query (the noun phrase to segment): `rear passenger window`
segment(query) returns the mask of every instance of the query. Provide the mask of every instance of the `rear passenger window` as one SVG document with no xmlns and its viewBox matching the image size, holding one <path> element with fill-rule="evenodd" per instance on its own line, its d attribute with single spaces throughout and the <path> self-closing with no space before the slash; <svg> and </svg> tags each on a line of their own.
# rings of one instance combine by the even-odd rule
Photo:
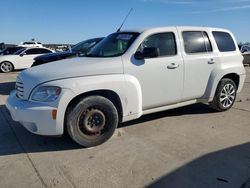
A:
<svg viewBox="0 0 250 188">
<path fill-rule="evenodd" d="M 188 53 L 202 53 L 211 52 L 212 50 L 211 42 L 210 41 L 206 32 L 200 31 L 184 31 L 182 34 L 184 42 L 185 52 Z"/>
<path fill-rule="evenodd" d="M 234 42 L 230 34 L 225 32 L 214 31 L 212 32 L 214 37 L 219 50 L 221 52 L 235 51 L 236 49 L 235 43 Z"/>
<path fill-rule="evenodd" d="M 148 47 L 154 48 L 158 48 L 159 50 L 159 56 L 171 56 L 177 54 L 175 38 L 174 33 L 170 32 L 166 33 L 160 33 L 152 35 L 148 37 L 143 41 L 138 50 L 142 52 L 144 48 L 150 48 Z"/>
</svg>

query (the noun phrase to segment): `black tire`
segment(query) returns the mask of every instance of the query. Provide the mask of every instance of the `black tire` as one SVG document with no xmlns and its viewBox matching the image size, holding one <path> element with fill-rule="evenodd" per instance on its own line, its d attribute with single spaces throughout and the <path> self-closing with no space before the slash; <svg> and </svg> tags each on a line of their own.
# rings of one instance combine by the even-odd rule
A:
<svg viewBox="0 0 250 188">
<path fill-rule="evenodd" d="M 221 112 L 224 111 L 229 110 L 233 105 L 235 101 L 237 92 L 237 88 L 235 82 L 232 80 L 227 78 L 223 78 L 219 83 L 216 90 L 215 95 L 212 102 L 210 103 L 210 107 L 217 111 Z M 227 90 L 226 88 L 231 88 Z"/>
<path fill-rule="evenodd" d="M 116 108 L 112 102 L 106 98 L 101 96 L 90 96 L 83 99 L 77 104 L 71 107 L 67 114 L 66 121 L 67 131 L 71 138 L 76 142 L 81 145 L 85 147 L 93 147 L 101 144 L 107 141 L 113 134 L 118 124 L 118 113 Z"/>
<path fill-rule="evenodd" d="M 10 72 L 14 70 L 14 67 L 12 63 L 8 61 L 4 61 L 0 63 L 0 71 L 4 73 L 6 73 Z"/>
</svg>

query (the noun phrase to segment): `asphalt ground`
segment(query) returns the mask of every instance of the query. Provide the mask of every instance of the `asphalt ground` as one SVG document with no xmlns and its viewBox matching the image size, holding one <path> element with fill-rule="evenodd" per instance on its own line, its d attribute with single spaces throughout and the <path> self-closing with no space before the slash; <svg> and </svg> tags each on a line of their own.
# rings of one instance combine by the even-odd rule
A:
<svg viewBox="0 0 250 188">
<path fill-rule="evenodd" d="M 137 120 L 121 124 L 112 138 L 104 144 L 90 149 L 83 148 L 76 144 L 66 135 L 60 138 L 37 136 L 28 132 L 18 123 L 12 120 L 6 108 L 5 103 L 10 91 L 14 89 L 15 81 L 18 72 L 4 74 L 0 72 L 0 187 L 16 187 L 20 188 L 35 187 L 105 187 L 109 188 L 116 187 L 152 187 L 187 188 L 249 188 L 250 168 L 250 67 L 246 67 L 247 75 L 243 91 L 239 93 L 233 108 L 226 112 L 216 113 L 205 104 L 197 104 L 144 116 Z"/>
</svg>

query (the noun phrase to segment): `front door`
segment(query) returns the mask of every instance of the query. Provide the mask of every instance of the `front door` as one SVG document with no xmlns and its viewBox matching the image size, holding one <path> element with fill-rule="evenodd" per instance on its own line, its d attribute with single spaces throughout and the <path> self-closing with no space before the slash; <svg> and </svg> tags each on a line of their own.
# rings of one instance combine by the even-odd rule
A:
<svg viewBox="0 0 250 188">
<path fill-rule="evenodd" d="M 31 67 L 31 66 L 34 62 L 34 58 L 41 54 L 42 55 L 41 49 L 39 48 L 31 48 L 33 49 L 28 49 L 21 54 L 20 59 L 20 63 L 22 64 L 22 68 L 27 68 Z"/>
<path fill-rule="evenodd" d="M 179 46 L 176 41 L 177 33 L 176 29 L 172 29 L 171 31 L 153 34 L 146 36 L 136 51 L 143 51 L 144 48 L 156 48 L 159 53 L 159 57 L 150 58 L 146 58 L 142 60 L 139 60 L 132 57 L 130 62 L 126 62 L 125 69 L 125 74 L 134 75 L 138 80 L 141 85 L 142 93 L 142 106 L 143 110 L 146 110 L 163 106 L 171 104 L 178 103 L 181 99 L 182 94 L 183 90 L 183 62 L 181 54 L 179 51 L 177 46 Z"/>
</svg>

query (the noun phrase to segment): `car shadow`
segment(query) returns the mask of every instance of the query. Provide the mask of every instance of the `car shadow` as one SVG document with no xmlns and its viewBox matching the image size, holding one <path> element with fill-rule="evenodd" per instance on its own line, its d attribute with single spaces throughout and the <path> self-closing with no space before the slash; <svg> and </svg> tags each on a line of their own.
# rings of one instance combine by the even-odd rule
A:
<svg viewBox="0 0 250 188">
<path fill-rule="evenodd" d="M 18 122 L 14 122 L 11 117 L 5 105 L 0 105 L 0 155 L 9 155 L 26 152 L 31 153 L 37 152 L 58 151 L 64 150 L 83 149 L 83 148 L 71 140 L 67 133 L 61 137 L 55 137 L 41 136 L 33 134 L 29 132 L 22 126 Z M 143 116 L 136 120 L 120 124 L 118 128 L 126 127 L 127 126 L 132 126 L 144 122 L 169 116 L 179 116 L 185 114 L 191 114 L 212 113 L 213 111 L 205 105 L 197 104 L 198 105 L 193 105 L 173 110 L 170 110 Z"/>
<path fill-rule="evenodd" d="M 191 114 L 193 115 L 198 114 L 204 114 L 213 113 L 217 113 L 217 112 L 209 107 L 209 105 L 200 103 L 201 104 L 195 104 L 178 108 L 173 109 L 155 113 L 150 114 L 142 116 L 141 118 L 120 124 L 119 127 L 124 127 L 138 124 L 149 121 L 163 118 L 168 117 L 179 116 Z"/>
<path fill-rule="evenodd" d="M 164 187 L 171 188 L 180 188 L 182 187 L 189 188 L 249 188 L 250 186 L 250 142 L 213 152 L 197 158 L 190 162 L 167 174 L 154 181 L 154 182 L 147 186 L 149 188 L 160 188 Z M 166 169 L 168 168 L 166 164 Z"/>
<path fill-rule="evenodd" d="M 3 82 L 5 83 L 0 83 L 0 95 L 9 95 L 11 91 L 15 89 L 15 82 Z"/>
<path fill-rule="evenodd" d="M 247 143 L 224 149 L 203 155 L 179 167 L 171 172 L 160 177 L 147 186 L 151 188 L 157 187 L 178 188 L 182 187 L 189 188 L 225 188 L 249 188 L 250 166 L 250 142 Z M 83 148 L 72 141 L 67 134 L 60 138 L 39 136 L 32 134 L 27 131 L 18 123 L 13 122 L 5 106 L 1 104 L 0 109 L 0 156 L 11 155 L 22 153 L 48 152 L 55 151 L 78 150 L 83 149 Z M 198 110 L 203 109 L 204 114 L 209 108 L 202 109 L 200 105 L 193 105 L 177 110 L 172 110 L 169 112 L 157 113 L 143 117 L 136 121 L 132 121 L 128 126 L 136 124 L 136 123 L 163 117 L 165 115 L 173 115 L 177 116 L 187 112 L 189 113 L 198 114 Z M 166 171 L 168 171 L 168 164 L 165 165 Z"/>
<path fill-rule="evenodd" d="M 56 151 L 69 150 L 78 149 L 82 149 L 82 147 L 71 140 L 67 133 L 61 137 L 57 137 L 41 136 L 33 134 L 27 131 L 22 125 L 17 122 L 13 121 L 5 105 L 0 105 L 0 156 L 7 155 L 12 155 L 22 153 L 28 153 L 43 152 Z"/>
</svg>

